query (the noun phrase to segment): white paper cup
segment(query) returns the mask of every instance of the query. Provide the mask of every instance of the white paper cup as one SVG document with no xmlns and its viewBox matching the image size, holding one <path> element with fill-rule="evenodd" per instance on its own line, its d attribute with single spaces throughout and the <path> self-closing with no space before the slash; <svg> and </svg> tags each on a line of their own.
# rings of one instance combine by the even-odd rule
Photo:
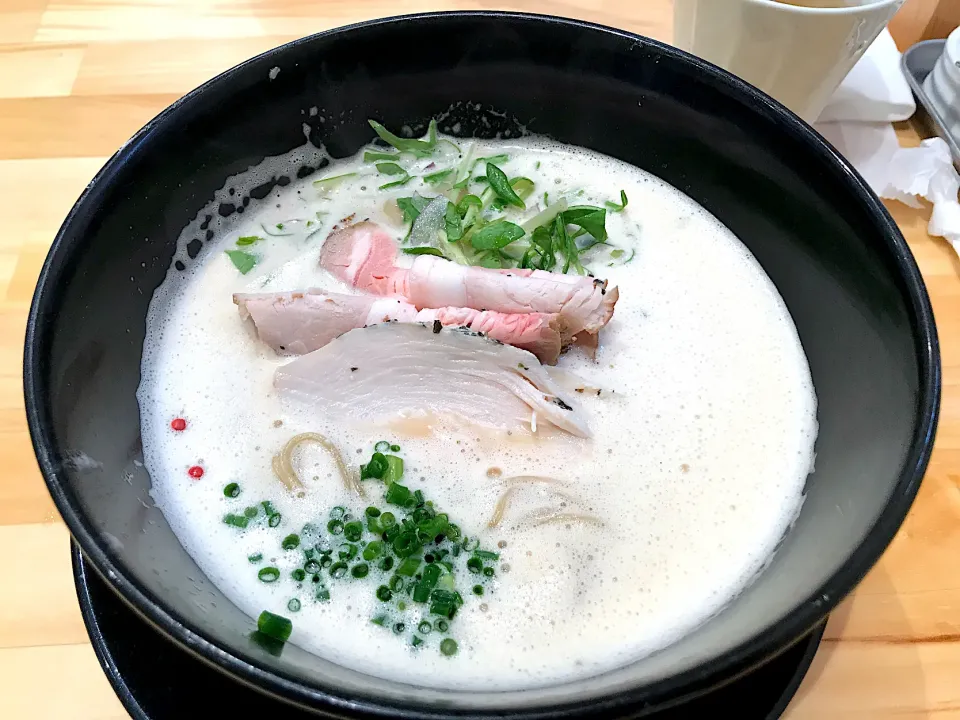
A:
<svg viewBox="0 0 960 720">
<path fill-rule="evenodd" d="M 675 45 L 733 73 L 774 97 L 810 123 L 817 119 L 833 92 L 900 7 L 904 0 L 848 0 L 848 6 L 833 8 L 804 7 L 766 0 L 675 0 Z"/>
</svg>

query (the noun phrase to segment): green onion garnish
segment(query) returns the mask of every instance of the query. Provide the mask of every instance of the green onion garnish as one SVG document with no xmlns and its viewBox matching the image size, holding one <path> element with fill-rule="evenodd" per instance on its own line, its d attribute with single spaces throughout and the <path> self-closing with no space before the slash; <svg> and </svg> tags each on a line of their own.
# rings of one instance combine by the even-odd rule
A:
<svg viewBox="0 0 960 720">
<path fill-rule="evenodd" d="M 389 579 L 389 589 L 394 592 L 400 592 L 403 590 L 404 584 L 403 578 L 395 575 Z"/>
<path fill-rule="evenodd" d="M 379 564 L 379 568 L 384 571 L 390 571 L 394 565 L 394 561 L 393 557 L 387 556 L 382 559 Z"/>
<path fill-rule="evenodd" d="M 377 479 L 382 479 L 388 470 L 388 465 L 386 457 L 383 453 L 375 452 L 372 456 L 370 462 L 361 466 L 361 481 L 372 478 Z"/>
<path fill-rule="evenodd" d="M 293 627 L 292 622 L 288 619 L 265 610 L 260 615 L 258 619 L 258 630 L 265 635 L 273 638 L 282 642 L 286 642 L 289 638 Z"/>
<path fill-rule="evenodd" d="M 244 513 L 246 517 L 251 519 L 257 516 L 258 510 L 256 506 L 252 506 L 245 508 Z"/>
<path fill-rule="evenodd" d="M 484 590 L 483 586 L 478 584 L 479 585 L 474 585 L 472 589 L 473 593 L 478 596 L 482 596 L 484 594 Z"/>
<path fill-rule="evenodd" d="M 371 561 L 375 559 L 381 555 L 383 551 L 383 543 L 379 541 L 371 541 L 363 550 L 362 555 L 364 560 Z"/>
<path fill-rule="evenodd" d="M 339 546 L 338 553 L 339 559 L 348 560 L 353 559 L 358 554 L 358 546 L 350 543 L 343 543 Z"/>
<path fill-rule="evenodd" d="M 443 633 L 448 632 L 449 626 L 446 620 L 440 619 L 434 623 L 434 628 L 439 632 Z"/>
<path fill-rule="evenodd" d="M 384 626 L 387 619 L 387 615 L 379 615 L 371 619 L 371 623 L 381 626 Z"/>
<path fill-rule="evenodd" d="M 499 560 L 499 554 L 494 552 L 476 549 L 473 553 L 474 557 L 476 557 L 482 560 Z"/>
<path fill-rule="evenodd" d="M 391 453 L 392 452 L 399 452 L 402 448 L 398 445 L 395 444 L 390 446 Z"/>
<path fill-rule="evenodd" d="M 329 571 L 331 576 L 335 578 L 340 578 L 344 576 L 348 569 L 348 565 L 344 562 L 340 561 L 335 563 L 330 567 Z"/>
<path fill-rule="evenodd" d="M 277 513 L 277 511 L 270 501 L 264 501 L 260 503 L 264 510 L 264 512 L 268 517 Z"/>
<path fill-rule="evenodd" d="M 384 499 L 391 504 L 402 506 L 413 496 L 408 487 L 402 485 L 397 482 L 393 482 L 388 488 Z"/>
<path fill-rule="evenodd" d="M 431 120 L 428 127 L 428 139 L 426 140 L 400 138 L 387 130 L 384 126 L 373 120 L 368 120 L 370 125 L 381 139 L 401 152 L 408 152 L 420 157 L 425 157 L 432 153 L 437 143 L 437 128 L 435 120 Z"/>
<path fill-rule="evenodd" d="M 386 455 L 385 458 L 387 463 L 387 467 L 386 471 L 382 477 L 383 481 L 388 484 L 397 482 L 403 476 L 404 464 L 402 459 L 393 455 Z"/>
<path fill-rule="evenodd" d="M 377 508 L 373 506 L 366 507 L 365 513 L 366 517 L 371 518 L 375 518 L 381 516 L 381 511 Z"/>
<path fill-rule="evenodd" d="M 311 574 L 315 574 L 319 572 L 321 568 L 321 564 L 314 560 L 310 560 L 305 564 L 303 569 L 307 573 Z"/>
<path fill-rule="evenodd" d="M 374 447 L 375 452 L 385 453 L 389 451 L 391 446 L 388 441 L 383 440 L 377 442 Z"/>
<path fill-rule="evenodd" d="M 481 560 L 476 557 L 471 557 L 467 562 L 467 568 L 469 572 L 476 574 L 481 572 L 483 568 L 483 564 Z"/>
<path fill-rule="evenodd" d="M 258 577 L 261 582 L 268 583 L 274 582 L 281 576 L 278 568 L 272 566 L 268 566 L 261 569 L 258 573 Z"/>
<path fill-rule="evenodd" d="M 295 581 L 300 582 L 304 580 L 306 575 L 305 569 L 300 568 L 296 568 L 298 569 L 293 570 L 291 574 L 292 577 Z"/>
<path fill-rule="evenodd" d="M 417 630 L 422 634 L 426 635 L 430 633 L 433 629 L 431 624 L 428 620 L 424 620 L 419 623 Z"/>
<path fill-rule="evenodd" d="M 411 577 L 415 574 L 421 563 L 421 558 L 415 556 L 411 557 L 408 557 L 397 567 L 396 574 L 407 577 Z"/>
<path fill-rule="evenodd" d="M 485 567 L 483 570 L 483 575 L 487 577 L 492 577 L 496 574 L 494 568 L 490 567 Z"/>
<path fill-rule="evenodd" d="M 339 535 L 343 533 L 344 528 L 344 524 L 339 520 L 333 519 L 328 522 L 327 526 L 327 530 L 333 535 Z"/>
<path fill-rule="evenodd" d="M 346 512 L 345 508 L 341 506 L 336 506 L 331 509 L 329 514 L 330 518 L 335 519 L 341 519 L 345 516 Z"/>
<path fill-rule="evenodd" d="M 405 630 L 405 624 L 401 622 L 397 622 L 393 627 L 394 634 L 402 634 Z"/>
<path fill-rule="evenodd" d="M 277 527 L 280 523 L 282 519 L 281 513 L 274 513 L 269 516 L 268 521 L 269 527 L 273 528 Z"/>
<path fill-rule="evenodd" d="M 379 518 L 379 522 L 382 527 L 386 530 L 396 525 L 396 518 L 393 513 L 388 511 L 383 513 Z"/>
<path fill-rule="evenodd" d="M 379 600 L 383 602 L 387 602 L 391 600 L 393 595 L 392 591 L 385 585 L 380 585 L 376 592 L 376 596 Z"/>
<path fill-rule="evenodd" d="M 330 593 L 328 589 L 322 586 L 317 590 L 315 597 L 318 601 L 328 601 L 330 598 Z"/>
<path fill-rule="evenodd" d="M 363 578 L 367 576 L 369 572 L 369 566 L 363 562 L 352 567 L 351 572 L 352 576 L 359 579 Z"/>
<path fill-rule="evenodd" d="M 414 647 L 419 647 L 423 642 L 423 640 L 419 637 L 415 635 L 414 634 L 411 641 L 411 645 Z"/>
<path fill-rule="evenodd" d="M 458 650 L 457 642 L 451 638 L 445 638 L 440 644 L 440 652 L 447 657 L 455 655 Z"/>
<path fill-rule="evenodd" d="M 236 498 L 240 493 L 240 486 L 235 482 L 231 482 L 224 487 L 223 492 L 226 497 L 231 498 Z"/>
<path fill-rule="evenodd" d="M 292 550 L 297 548 L 300 544 L 300 539 L 299 535 L 295 534 L 291 534 L 282 539 L 281 545 L 284 550 Z"/>
<path fill-rule="evenodd" d="M 247 527 L 249 521 L 247 517 L 241 515 L 237 515 L 233 513 L 228 513 L 223 517 L 223 522 L 226 524 L 243 529 Z"/>
<path fill-rule="evenodd" d="M 405 558 L 419 552 L 423 548 L 416 534 L 411 531 L 402 531 L 392 542 L 392 547 L 397 556 L 401 558 Z"/>
<path fill-rule="evenodd" d="M 300 600 L 296 598 L 293 598 L 287 602 L 287 607 L 291 612 L 298 612 L 301 608 L 301 604 Z"/>
<path fill-rule="evenodd" d="M 346 539 L 352 542 L 356 542 L 361 539 L 363 532 L 363 524 L 359 521 L 353 521 L 346 523 L 343 527 L 343 534 Z"/>
</svg>

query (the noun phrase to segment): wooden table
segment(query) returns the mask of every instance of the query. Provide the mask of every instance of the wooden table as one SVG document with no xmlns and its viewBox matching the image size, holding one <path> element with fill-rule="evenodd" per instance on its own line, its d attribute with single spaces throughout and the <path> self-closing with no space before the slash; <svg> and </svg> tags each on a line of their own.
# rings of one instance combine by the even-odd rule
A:
<svg viewBox="0 0 960 720">
<path fill-rule="evenodd" d="M 536 0 L 507 3 L 461 0 L 250 0 L 241 3 L 225 0 L 0 0 L 0 206 L 4 225 L 0 241 L 0 450 L 4 459 L 0 491 L 0 718 L 126 718 L 88 644 L 75 597 L 68 555 L 68 535 L 44 487 L 30 447 L 22 403 L 21 357 L 25 318 L 37 275 L 51 240 L 72 203 L 109 154 L 145 122 L 180 95 L 224 69 L 266 49 L 313 32 L 367 18 L 439 8 L 509 8 L 579 17 L 667 40 L 671 37 L 671 0 Z M 943 407 L 936 450 L 915 508 L 883 560 L 832 617 L 812 669 L 788 713 L 790 720 L 960 718 L 960 262 L 946 243 L 926 236 L 929 209 L 914 210 L 892 202 L 889 206 L 918 259 L 932 297 L 940 332 L 944 371 Z M 915 144 L 919 139 L 908 126 L 899 129 L 903 143 Z"/>
</svg>

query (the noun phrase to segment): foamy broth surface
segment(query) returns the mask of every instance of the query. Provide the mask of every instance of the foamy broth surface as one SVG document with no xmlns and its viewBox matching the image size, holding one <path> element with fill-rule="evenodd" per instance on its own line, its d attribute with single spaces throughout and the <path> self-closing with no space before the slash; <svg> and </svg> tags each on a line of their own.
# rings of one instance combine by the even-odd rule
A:
<svg viewBox="0 0 960 720">
<path fill-rule="evenodd" d="M 405 232 L 392 197 L 437 194 L 419 180 L 386 192 L 376 188 L 386 181 L 359 157 L 335 162 L 312 176 L 272 190 L 269 197 L 226 221 L 210 211 L 217 236 L 194 262 L 187 261 L 186 245 L 207 213 L 184 231 L 178 256 L 188 264 L 184 273 L 173 268 L 151 302 L 139 393 L 144 453 L 156 501 L 186 549 L 223 592 L 254 619 L 264 608 L 294 620 L 292 642 L 345 666 L 399 681 L 446 688 L 514 689 L 585 677 L 629 662 L 669 644 L 717 612 L 762 568 L 798 511 L 813 455 L 816 401 L 806 360 L 789 314 L 773 285 L 747 249 L 720 223 L 677 189 L 630 165 L 589 151 L 534 138 L 476 142 L 475 157 L 507 153 L 506 173 L 532 178 L 538 190 L 524 218 L 543 206 L 542 192 L 600 206 L 627 191 L 629 207 L 606 218 L 611 242 L 636 255 L 631 262 L 612 267 L 601 261 L 587 267 L 620 287 L 620 299 L 594 362 L 577 349 L 562 356 L 558 365 L 605 392 L 581 397 L 594 436 L 586 441 L 554 433 L 498 435 L 464 426 L 439 428 L 427 437 L 408 437 L 382 428 L 335 425 L 315 411 L 279 399 L 272 386 L 274 369 L 288 361 L 261 343 L 239 315 L 231 293 L 320 288 L 350 292 L 318 267 L 318 250 L 333 224 L 354 213 L 380 223 L 399 239 Z M 281 489 L 271 470 L 271 458 L 296 432 L 322 432 L 340 447 L 354 468 L 369 459 L 374 442 L 386 438 L 401 445 L 407 486 L 421 489 L 465 531 L 492 548 L 505 541 L 499 571 L 482 599 L 469 595 L 450 628 L 460 647 L 455 658 L 438 653 L 436 633 L 419 649 L 369 620 L 379 611 L 374 591 L 385 577 L 332 583 L 330 602 L 318 603 L 289 576 L 304 561 L 301 551 L 281 551 L 279 539 L 309 522 L 325 522 L 332 505 L 366 506 L 345 492 L 328 456 L 315 446 L 304 446 L 297 466 L 310 491 L 298 500 Z M 485 527 L 505 483 L 486 475 L 493 466 L 510 475 L 547 475 L 566 480 L 580 507 L 600 517 L 605 525 L 516 526 L 511 517 L 495 532 Z M 268 498 L 283 516 L 281 528 L 239 531 L 222 523 L 224 514 Z M 226 188 L 251 186 L 322 155 L 308 146 L 229 182 L 217 199 L 238 202 Z M 223 252 L 247 234 L 262 236 L 260 264 L 242 276 Z M 308 217 L 322 229 L 311 237 L 267 237 L 263 229 Z M 326 196 L 312 185 L 315 178 L 359 171 Z M 260 583 L 256 569 L 268 563 L 282 570 L 279 582 Z M 228 482 L 239 482 L 243 495 L 232 501 L 222 492 Z M 206 472 L 198 481 L 188 476 L 188 468 L 200 464 Z M 187 431 L 171 431 L 171 419 L 186 418 Z M 299 613 L 286 610 L 293 597 L 303 600 Z M 535 508 L 539 497 L 529 493 L 519 500 Z M 385 509 L 378 491 L 367 498 Z"/>
</svg>

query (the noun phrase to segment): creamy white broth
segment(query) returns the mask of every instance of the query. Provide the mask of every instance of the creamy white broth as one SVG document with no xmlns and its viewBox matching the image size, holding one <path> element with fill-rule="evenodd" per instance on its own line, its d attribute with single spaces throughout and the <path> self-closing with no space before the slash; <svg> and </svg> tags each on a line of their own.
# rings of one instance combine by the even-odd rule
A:
<svg viewBox="0 0 960 720">
<path fill-rule="evenodd" d="M 774 287 L 746 248 L 720 223 L 682 193 L 643 171 L 603 155 L 537 138 L 475 142 L 473 156 L 510 155 L 500 166 L 511 176 L 526 176 L 537 184 L 527 212 L 509 210 L 510 217 L 527 217 L 543 204 L 542 193 L 600 206 L 625 191 L 630 201 L 625 212 L 606 214 L 610 241 L 635 257 L 626 265 L 597 260 L 587 268 L 621 288 L 615 315 L 603 332 L 595 362 L 577 348 L 563 354 L 557 366 L 605 392 L 579 397 L 594 436 L 586 441 L 556 432 L 490 433 L 461 422 L 410 435 L 408 427 L 343 426 L 275 393 L 272 373 L 291 358 L 276 356 L 240 318 L 231 293 L 318 288 L 354 293 L 317 266 L 319 248 L 333 225 L 352 215 L 379 223 L 398 239 L 407 232 L 395 207 L 395 197 L 437 193 L 419 179 L 392 190 L 377 189 L 387 180 L 360 157 L 336 161 L 314 175 L 273 191 L 241 215 L 211 226 L 218 235 L 183 272 L 172 269 L 150 305 L 139 392 L 145 461 L 153 481 L 153 496 L 187 551 L 225 594 L 254 619 L 265 609 L 293 619 L 292 642 L 345 666 L 393 679 L 437 688 L 522 689 L 595 674 L 662 648 L 699 625 L 729 602 L 763 566 L 800 508 L 804 483 L 812 465 L 816 403 L 808 367 L 790 316 Z M 296 465 L 309 490 L 302 499 L 286 493 L 271 471 L 271 458 L 290 437 L 301 432 L 322 432 L 341 449 L 354 469 L 369 459 L 374 442 L 385 438 L 400 445 L 406 468 L 403 484 L 423 491 L 467 533 L 501 552 L 500 569 L 481 599 L 468 594 L 448 633 L 460 646 L 454 658 L 438 653 L 436 633 L 415 651 L 404 637 L 369 622 L 381 607 L 373 592 L 385 576 L 328 583 L 332 600 L 318 604 L 289 577 L 303 553 L 280 550 L 280 539 L 309 522 L 324 523 L 332 505 L 386 507 L 371 484 L 367 501 L 359 501 L 344 489 L 326 452 L 305 445 Z M 545 503 L 542 492 L 519 493 L 499 529 L 486 528 L 504 484 L 486 472 L 492 467 L 506 475 L 547 475 L 566 481 L 573 508 L 599 517 L 603 526 L 573 523 L 532 527 L 515 519 Z M 243 276 L 224 253 L 241 238 L 296 219 L 313 223 L 296 234 L 255 244 L 262 260 Z M 269 499 L 283 516 L 281 527 L 238 530 L 222 523 L 223 515 Z M 455 161 L 457 152 L 448 146 L 443 157 L 420 160 L 412 174 L 430 173 Z M 313 187 L 314 179 L 357 172 L 326 194 Z M 256 570 L 267 563 L 281 569 L 280 582 L 260 583 Z M 240 498 L 228 500 L 222 490 L 231 481 L 242 486 Z M 256 172 L 296 164 L 292 155 Z M 169 423 L 182 416 L 188 429 L 175 433 Z M 293 596 L 303 601 L 299 613 L 286 609 Z M 187 475 L 196 464 L 205 470 L 200 480 Z"/>
</svg>

